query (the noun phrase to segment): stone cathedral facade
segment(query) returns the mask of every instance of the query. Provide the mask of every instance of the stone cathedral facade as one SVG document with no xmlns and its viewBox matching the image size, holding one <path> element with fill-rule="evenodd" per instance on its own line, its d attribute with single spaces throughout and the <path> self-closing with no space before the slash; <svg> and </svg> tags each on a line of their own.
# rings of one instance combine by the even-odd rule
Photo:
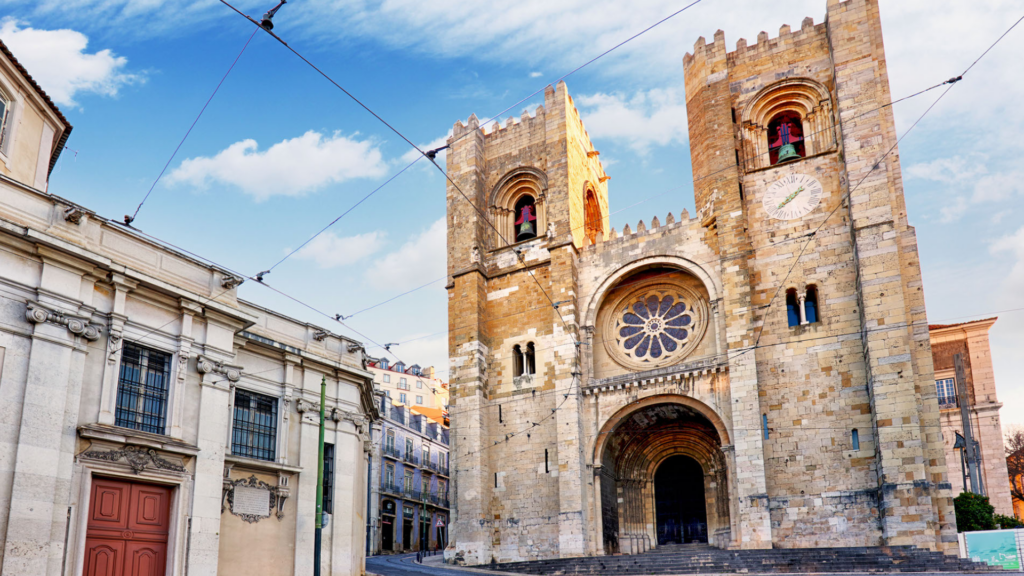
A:
<svg viewBox="0 0 1024 576">
<path fill-rule="evenodd" d="M 468 564 L 584 555 L 640 552 L 668 542 L 706 542 L 726 548 L 910 545 L 951 552 L 956 548 L 955 523 L 940 426 L 916 237 L 906 212 L 877 0 L 828 0 L 825 22 L 805 19 L 797 30 L 784 25 L 775 39 L 762 32 L 753 44 L 741 39 L 731 51 L 721 30 L 683 59 L 697 214 L 669 215 L 617 231 L 610 228 L 608 179 L 564 83 L 547 90 L 542 108 L 485 131 L 475 116 L 455 124 L 448 161 L 448 271 L 454 494 L 449 559 Z"/>
</svg>

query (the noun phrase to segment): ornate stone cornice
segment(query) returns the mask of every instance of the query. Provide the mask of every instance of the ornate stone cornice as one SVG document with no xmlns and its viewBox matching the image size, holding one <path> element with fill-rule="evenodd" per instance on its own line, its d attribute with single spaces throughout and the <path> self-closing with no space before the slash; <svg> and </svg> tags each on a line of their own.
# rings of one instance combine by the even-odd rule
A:
<svg viewBox="0 0 1024 576">
<path fill-rule="evenodd" d="M 230 290 L 236 288 L 244 282 L 244 279 L 236 276 L 226 275 L 221 280 L 221 286 L 226 289 Z"/>
<path fill-rule="evenodd" d="M 308 412 L 319 412 L 320 408 L 320 404 L 316 402 L 311 402 L 304 399 L 300 398 L 296 400 L 296 410 L 301 414 Z"/>
<path fill-rule="evenodd" d="M 200 355 L 197 359 L 197 371 L 202 374 L 213 373 L 219 374 L 224 376 L 231 382 L 235 382 L 239 381 L 243 367 L 240 366 L 230 365 Z"/>
<path fill-rule="evenodd" d="M 90 323 L 88 318 L 68 313 L 58 309 L 50 308 L 37 302 L 27 302 L 26 319 L 33 323 L 50 323 L 66 327 L 72 333 L 83 337 L 87 340 L 93 341 L 99 339 L 101 332 L 101 327 Z"/>
<path fill-rule="evenodd" d="M 140 474 L 148 467 L 180 473 L 187 473 L 186 469 L 180 465 L 160 457 L 154 449 L 128 445 L 120 449 L 107 451 L 95 450 L 87 451 L 81 454 L 83 458 L 113 462 L 125 461 L 132 469 L 135 474 Z"/>
</svg>

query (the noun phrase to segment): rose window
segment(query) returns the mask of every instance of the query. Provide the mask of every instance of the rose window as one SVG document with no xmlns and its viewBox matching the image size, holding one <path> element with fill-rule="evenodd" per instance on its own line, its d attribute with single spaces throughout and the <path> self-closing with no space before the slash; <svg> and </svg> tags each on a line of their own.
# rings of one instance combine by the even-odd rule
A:
<svg viewBox="0 0 1024 576">
<path fill-rule="evenodd" d="M 610 338 L 606 342 L 611 353 L 623 363 L 638 368 L 653 368 L 674 363 L 687 355 L 702 337 L 706 327 L 706 302 L 688 289 L 669 285 L 658 285 L 643 288 L 619 300 L 616 304 L 609 321 Z"/>
</svg>

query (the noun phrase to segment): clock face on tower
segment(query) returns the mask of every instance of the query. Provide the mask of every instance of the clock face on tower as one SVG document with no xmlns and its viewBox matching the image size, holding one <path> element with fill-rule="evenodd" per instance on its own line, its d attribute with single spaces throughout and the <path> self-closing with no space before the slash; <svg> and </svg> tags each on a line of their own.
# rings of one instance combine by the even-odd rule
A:
<svg viewBox="0 0 1024 576">
<path fill-rule="evenodd" d="M 812 176 L 798 173 L 784 176 L 770 186 L 763 197 L 763 205 L 770 218 L 784 220 L 791 220 L 800 218 L 814 210 L 820 202 L 823 192 L 822 184 Z"/>
</svg>

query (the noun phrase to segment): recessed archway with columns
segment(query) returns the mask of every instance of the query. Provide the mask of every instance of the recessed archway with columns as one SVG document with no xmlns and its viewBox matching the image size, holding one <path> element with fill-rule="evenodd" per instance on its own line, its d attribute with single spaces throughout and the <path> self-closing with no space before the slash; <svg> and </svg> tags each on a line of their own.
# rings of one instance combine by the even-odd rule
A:
<svg viewBox="0 0 1024 576">
<path fill-rule="evenodd" d="M 730 511 L 729 485 L 731 478 L 731 437 L 725 422 L 711 407 L 696 399 L 680 394 L 657 394 L 625 405 L 604 421 L 594 441 L 591 453 L 595 476 L 594 484 L 595 518 L 604 553 L 637 553 L 653 548 L 658 544 L 660 530 L 655 478 L 658 470 L 669 459 L 679 456 L 690 458 L 700 466 L 701 476 L 693 486 L 672 486 L 673 491 L 699 489 L 704 495 L 704 517 L 699 519 L 702 536 L 693 541 L 706 541 L 726 547 L 731 541 L 731 519 L 736 516 Z"/>
</svg>

